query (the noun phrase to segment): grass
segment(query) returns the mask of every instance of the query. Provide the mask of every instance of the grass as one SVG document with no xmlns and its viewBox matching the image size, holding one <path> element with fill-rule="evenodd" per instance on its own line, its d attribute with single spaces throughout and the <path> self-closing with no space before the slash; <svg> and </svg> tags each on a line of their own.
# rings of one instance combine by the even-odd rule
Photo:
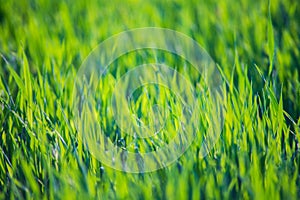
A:
<svg viewBox="0 0 300 200">
<path fill-rule="evenodd" d="M 71 199 L 90 198 L 107 199 L 111 198 L 126 199 L 230 199 L 234 198 L 251 199 L 298 199 L 300 195 L 300 69 L 300 27 L 298 16 L 300 6 L 298 2 L 290 0 L 285 1 L 279 0 L 253 2 L 248 0 L 241 2 L 227 0 L 223 1 L 189 1 L 177 0 L 173 2 L 161 1 L 79 1 L 28 1 L 0 0 L 0 136 L 0 199 L 24 198 L 33 199 Z M 221 102 L 225 109 L 224 126 L 219 139 L 208 156 L 200 159 L 199 154 L 203 135 L 210 121 L 200 120 L 196 139 L 180 159 L 166 168 L 150 173 L 137 173 L 133 174 L 117 171 L 103 164 L 92 155 L 80 138 L 72 102 L 73 87 L 79 67 L 92 49 L 105 39 L 116 33 L 134 28 L 150 26 L 165 27 L 179 31 L 193 38 L 203 46 L 220 67 L 224 80 L 222 87 L 224 94 Z M 199 77 L 195 76 L 188 62 L 165 52 L 154 52 L 149 50 L 127 54 L 121 57 L 118 64 L 112 64 L 110 71 L 98 88 L 100 92 L 95 94 L 95 100 L 101 99 L 104 106 L 97 110 L 97 115 L 105 133 L 114 143 L 128 151 L 149 151 L 174 137 L 179 122 L 170 116 L 165 119 L 167 129 L 150 143 L 137 140 L 121 132 L 114 122 L 107 103 L 113 87 L 119 77 L 134 66 L 153 61 L 163 61 L 173 66 L 193 83 L 198 83 Z M 182 108 L 174 101 L 174 94 L 166 89 L 149 86 L 135 92 L 130 103 L 132 110 L 150 124 L 154 122 L 147 118 L 148 106 L 157 103 L 171 107 L 170 113 L 175 113 Z M 152 97 L 160 90 L 158 100 Z M 206 102 L 201 98 L 197 98 L 199 104 Z M 199 88 L 205 88 L 205 84 L 199 84 Z"/>
</svg>

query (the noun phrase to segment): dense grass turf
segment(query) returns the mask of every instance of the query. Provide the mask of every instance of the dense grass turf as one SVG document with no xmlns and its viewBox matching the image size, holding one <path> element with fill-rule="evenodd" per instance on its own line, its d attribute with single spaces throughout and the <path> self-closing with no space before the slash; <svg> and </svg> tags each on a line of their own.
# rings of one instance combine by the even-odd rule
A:
<svg viewBox="0 0 300 200">
<path fill-rule="evenodd" d="M 95 198 L 148 199 L 152 198 L 173 199 L 225 198 L 266 199 L 300 199 L 300 117 L 300 25 L 299 21 L 300 5 L 297 1 L 287 0 L 257 1 L 189 1 L 177 0 L 173 2 L 157 1 L 64 1 L 26 1 L 0 0 L 0 136 L 0 198 Z M 125 30 L 148 26 L 165 27 L 179 31 L 193 38 L 203 46 L 220 67 L 224 80 L 223 86 L 224 96 L 222 103 L 225 109 L 224 127 L 220 137 L 210 154 L 202 159 L 198 157 L 202 139 L 198 137 L 184 155 L 172 165 L 164 169 L 149 173 L 130 174 L 114 170 L 104 165 L 91 155 L 78 136 L 72 105 L 72 92 L 76 74 L 83 60 L 95 46 L 110 36 Z M 118 66 L 113 67 L 104 81 L 98 98 L 106 101 L 107 94 L 120 76 L 133 66 L 154 60 L 170 62 L 192 82 L 196 80 L 189 68 L 189 64 L 173 55 L 160 52 L 145 51 L 123 56 Z M 113 117 L 106 112 L 104 106 L 99 109 L 100 122 L 108 136 L 118 145 L 129 151 L 147 151 L 141 148 L 145 143 L 135 141 L 121 133 L 113 122 Z M 156 89 L 150 87 L 136 92 L 132 107 L 142 118 L 148 111 L 145 106 L 148 93 L 155 93 Z M 163 139 L 170 140 L 175 132 L 169 129 L 163 137 L 158 139 L 156 145 Z M 162 101 L 172 97 L 172 93 L 166 91 L 160 93 Z M 205 122 L 199 122 L 199 136 L 205 132 Z M 172 119 L 166 118 L 166 124 L 173 124 Z M 180 109 L 170 102 L 172 110 Z M 157 100 L 149 99 L 152 103 Z"/>
</svg>

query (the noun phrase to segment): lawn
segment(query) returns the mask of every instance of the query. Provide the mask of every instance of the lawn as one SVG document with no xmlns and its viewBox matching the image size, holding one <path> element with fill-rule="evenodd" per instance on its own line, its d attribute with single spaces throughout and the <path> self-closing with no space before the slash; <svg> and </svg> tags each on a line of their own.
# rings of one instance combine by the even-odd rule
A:
<svg viewBox="0 0 300 200">
<path fill-rule="evenodd" d="M 300 199 L 300 3 L 293 0 L 250 1 L 216 0 L 201 1 L 189 0 L 162 1 L 158 0 L 101 1 L 57 0 L 0 0 L 0 199 L 206 199 Z M 144 48 L 126 52 L 108 64 L 108 71 L 96 67 L 107 58 L 99 56 L 104 52 L 113 55 L 118 46 L 125 46 L 147 35 L 148 39 L 162 42 L 171 41 L 176 46 L 181 40 L 172 40 L 172 36 L 157 37 L 153 28 L 139 29 L 146 27 L 159 27 L 190 39 L 201 45 L 202 51 L 187 52 L 182 56 L 165 49 Z M 186 59 L 194 56 L 207 59 L 215 66 L 213 74 L 206 80 L 204 72 L 195 68 L 196 63 Z M 117 37 L 133 30 L 145 30 L 124 41 L 118 41 L 111 45 L 101 46 L 108 38 Z M 169 145 L 175 146 L 160 155 L 152 154 Z M 219 83 L 215 91 L 209 86 L 210 81 Z M 156 84 L 147 84 L 154 79 Z M 123 98 L 129 94 L 131 99 Z"/>
</svg>

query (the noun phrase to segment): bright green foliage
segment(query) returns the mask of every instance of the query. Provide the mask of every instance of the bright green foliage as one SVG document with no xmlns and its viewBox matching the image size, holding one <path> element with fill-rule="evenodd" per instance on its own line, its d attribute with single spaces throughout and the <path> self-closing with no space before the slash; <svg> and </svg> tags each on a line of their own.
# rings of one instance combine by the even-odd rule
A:
<svg viewBox="0 0 300 200">
<path fill-rule="evenodd" d="M 44 0 L 38 1 L 0 0 L 0 198 L 71 199 L 91 198 L 106 199 L 116 198 L 125 199 L 231 199 L 235 198 L 250 199 L 300 199 L 300 25 L 299 21 L 300 5 L 298 1 L 286 0 L 258 1 L 235 1 L 231 0 L 187 1 L 181 0 L 171 1 L 151 0 L 109 1 L 58 1 Z M 105 166 L 91 155 L 78 136 L 72 105 L 72 92 L 77 71 L 89 52 L 102 41 L 112 35 L 128 29 L 151 26 L 164 27 L 179 31 L 193 38 L 203 46 L 219 66 L 224 77 L 222 103 L 226 111 L 222 133 L 212 151 L 203 159 L 198 158 L 202 135 L 210 121 L 200 120 L 199 125 L 199 136 L 182 157 L 169 167 L 151 173 L 129 174 L 117 171 Z M 108 95 L 119 77 L 134 66 L 147 62 L 164 61 L 179 71 L 199 88 L 205 88 L 192 71 L 190 65 L 168 53 L 146 51 L 123 56 L 99 85 L 99 92 L 95 96 L 103 101 L 98 117 L 105 134 L 118 144 L 130 151 L 135 151 L 135 146 L 140 146 L 140 152 L 146 151 L 142 145 L 159 146 L 162 140 L 168 141 L 174 136 L 177 123 L 170 118 L 164 120 L 168 131 L 146 144 L 139 141 L 135 141 L 121 133 L 113 122 L 113 116 L 107 112 Z M 130 102 L 132 109 L 143 118 L 148 111 L 149 103 L 164 103 L 174 95 L 162 89 L 149 86 L 136 92 L 134 101 Z M 175 113 L 182 108 L 170 100 L 168 105 Z M 161 98 L 155 99 L 147 95 L 159 91 Z M 199 99 L 199 105 L 212 103 L 207 99 Z"/>
</svg>

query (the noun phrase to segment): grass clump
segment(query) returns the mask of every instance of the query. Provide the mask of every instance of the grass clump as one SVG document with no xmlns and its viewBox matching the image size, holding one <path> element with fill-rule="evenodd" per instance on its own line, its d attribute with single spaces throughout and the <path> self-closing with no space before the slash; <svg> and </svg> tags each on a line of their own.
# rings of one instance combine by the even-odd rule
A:
<svg viewBox="0 0 300 200">
<path fill-rule="evenodd" d="M 275 0 L 269 3 L 262 1 L 255 3 L 248 0 L 241 2 L 226 0 L 221 2 L 212 0 L 203 2 L 178 0 L 173 2 L 159 1 L 89 1 L 4 1 L 0 1 L 0 137 L 0 198 L 36 198 L 93 198 L 106 199 L 110 198 L 127 199 L 196 199 L 203 198 L 230 199 L 234 198 L 253 199 L 298 199 L 300 195 L 300 156 L 299 152 L 300 128 L 300 90 L 299 65 L 300 28 L 297 14 L 300 10 L 299 2 Z M 218 64 L 224 77 L 222 103 L 225 109 L 224 126 L 219 139 L 210 153 L 204 159 L 199 158 L 202 137 L 196 139 L 182 157 L 169 167 L 150 173 L 130 174 L 114 170 L 104 165 L 91 154 L 79 137 L 72 107 L 72 95 L 75 78 L 80 65 L 92 49 L 100 42 L 112 35 L 128 29 L 155 26 L 173 29 L 184 33 L 198 41 Z M 144 57 L 138 52 L 123 56 L 120 62 L 122 67 L 113 67 L 104 81 L 101 93 L 94 95 L 105 103 L 112 87 L 120 76 L 132 67 L 142 63 L 143 59 L 168 61 L 191 82 L 199 79 L 191 71 L 188 63 L 163 52 L 155 54 L 150 51 Z M 168 141 L 167 134 L 144 143 L 134 140 L 118 130 L 111 114 L 106 113 L 105 106 L 98 110 L 101 124 L 107 135 L 119 146 L 135 152 L 135 146 L 148 147 L 159 146 L 162 140 Z M 160 87 L 162 99 L 148 98 L 147 93 L 155 93 L 159 89 L 151 87 L 137 91 L 131 104 L 133 110 L 141 117 L 148 113 L 147 102 L 156 103 L 168 99 L 174 95 Z M 173 136 L 172 127 L 177 125 L 169 118 L 164 122 Z M 205 132 L 205 121 L 200 126 L 199 134 Z M 167 105 L 174 110 L 179 109 L 172 101 Z M 203 101 L 199 98 L 199 105 Z"/>
</svg>

